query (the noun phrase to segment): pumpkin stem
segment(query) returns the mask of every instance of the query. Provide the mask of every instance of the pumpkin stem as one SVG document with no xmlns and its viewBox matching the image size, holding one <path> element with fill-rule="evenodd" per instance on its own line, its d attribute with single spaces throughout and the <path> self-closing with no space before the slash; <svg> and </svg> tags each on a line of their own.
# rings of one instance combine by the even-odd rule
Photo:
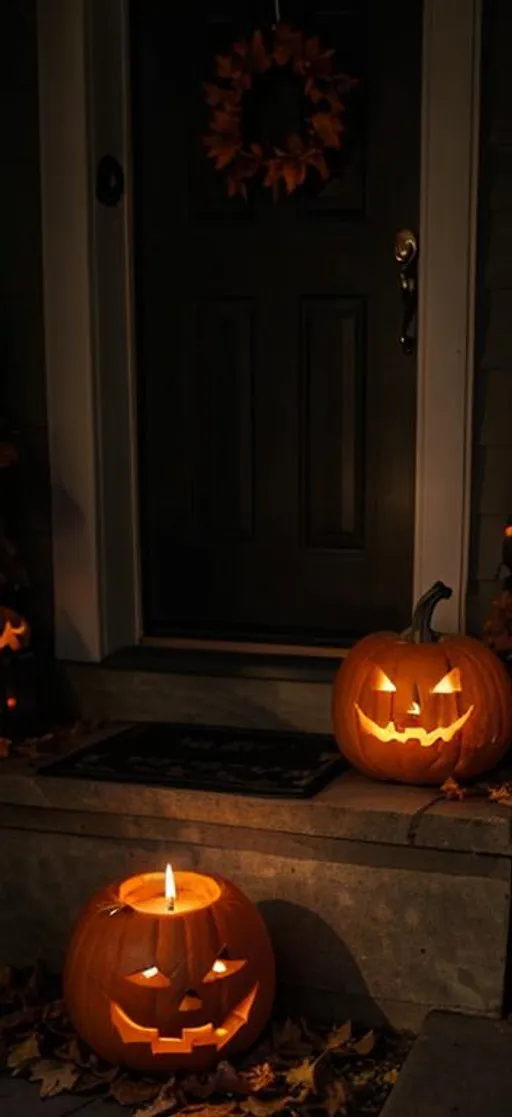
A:
<svg viewBox="0 0 512 1117">
<path fill-rule="evenodd" d="M 440 600 L 451 598 L 453 590 L 441 581 L 437 581 L 424 593 L 415 606 L 410 627 L 407 631 L 407 638 L 410 642 L 419 643 L 429 643 L 438 641 L 440 634 L 435 632 L 431 626 L 431 621 L 434 610 Z"/>
</svg>

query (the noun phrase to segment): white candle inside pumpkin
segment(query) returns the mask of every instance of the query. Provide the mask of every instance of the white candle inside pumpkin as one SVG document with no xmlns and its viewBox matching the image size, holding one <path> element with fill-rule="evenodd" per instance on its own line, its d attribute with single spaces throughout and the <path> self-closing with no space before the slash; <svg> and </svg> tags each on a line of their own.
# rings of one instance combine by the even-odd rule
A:
<svg viewBox="0 0 512 1117">
<path fill-rule="evenodd" d="M 168 874 L 163 872 L 146 874 L 123 882 L 119 889 L 119 902 L 138 912 L 155 916 L 180 916 L 209 906 L 217 900 L 220 895 L 220 889 L 218 883 L 210 877 L 198 873 L 182 871 L 173 873 L 174 893 L 174 903 L 171 909 L 168 904 L 172 898 L 172 888 L 167 892 Z"/>
</svg>

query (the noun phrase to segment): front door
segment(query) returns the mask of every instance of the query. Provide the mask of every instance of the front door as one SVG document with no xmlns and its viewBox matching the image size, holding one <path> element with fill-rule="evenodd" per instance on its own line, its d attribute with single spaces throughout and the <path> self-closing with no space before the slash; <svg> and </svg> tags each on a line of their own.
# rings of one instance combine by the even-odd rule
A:
<svg viewBox="0 0 512 1117">
<path fill-rule="evenodd" d="M 400 350 L 401 306 L 394 242 L 398 229 L 418 227 L 421 54 L 421 4 L 415 0 L 349 0 L 281 2 L 280 20 L 333 54 L 337 70 L 358 79 L 347 93 L 341 147 L 326 150 L 328 178 L 310 166 L 304 184 L 288 194 L 285 179 L 279 179 L 277 201 L 258 175 L 247 181 L 247 196 L 228 197 L 229 164 L 216 170 L 204 143 L 213 109 L 206 102 L 204 83 L 218 83 L 215 58 L 229 58 L 234 43 L 255 43 L 253 32 L 261 29 L 267 55 L 275 42 L 273 3 L 260 0 L 201 0 L 131 0 L 134 169 L 135 286 L 137 318 L 140 503 L 145 634 L 325 642 L 407 622 L 411 603 L 414 505 L 415 357 Z M 242 98 L 240 108 L 245 148 L 278 157 L 295 135 L 304 140 L 315 105 L 305 91 L 307 75 L 265 61 Z"/>
</svg>

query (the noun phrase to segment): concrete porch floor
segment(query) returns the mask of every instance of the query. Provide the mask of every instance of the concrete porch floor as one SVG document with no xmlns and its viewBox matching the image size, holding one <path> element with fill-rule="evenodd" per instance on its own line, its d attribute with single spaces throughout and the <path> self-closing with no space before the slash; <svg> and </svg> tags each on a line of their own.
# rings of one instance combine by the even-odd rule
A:
<svg viewBox="0 0 512 1117">
<path fill-rule="evenodd" d="M 376 784 L 348 771 L 309 801 L 265 800 L 243 796 L 62 779 L 41 775 L 23 759 L 3 761 L 0 773 L 0 958 L 16 965 L 33 963 L 36 953 L 51 966 L 59 969 L 71 927 L 80 908 L 99 886 L 134 872 L 162 867 L 168 859 L 177 867 L 223 872 L 260 905 L 274 942 L 280 979 L 280 1008 L 330 1021 L 348 1018 L 419 1030 L 427 1013 L 436 1008 L 499 1018 L 505 994 L 512 854 L 511 815 L 507 809 L 479 799 L 452 802 L 440 801 L 434 790 Z M 83 737 L 65 744 L 70 750 L 86 743 Z"/>
</svg>

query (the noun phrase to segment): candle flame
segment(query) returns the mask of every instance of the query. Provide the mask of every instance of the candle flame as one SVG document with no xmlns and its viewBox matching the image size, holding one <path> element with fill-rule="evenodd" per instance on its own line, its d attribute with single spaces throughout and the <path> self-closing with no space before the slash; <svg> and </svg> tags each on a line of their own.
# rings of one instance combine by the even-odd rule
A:
<svg viewBox="0 0 512 1117">
<path fill-rule="evenodd" d="M 166 900 L 175 900 L 176 896 L 176 887 L 175 880 L 171 864 L 167 864 L 165 872 L 165 896 Z"/>
<path fill-rule="evenodd" d="M 218 959 L 214 961 L 212 968 L 213 972 L 218 973 L 225 973 L 227 970 L 227 966 L 222 960 Z"/>
</svg>

